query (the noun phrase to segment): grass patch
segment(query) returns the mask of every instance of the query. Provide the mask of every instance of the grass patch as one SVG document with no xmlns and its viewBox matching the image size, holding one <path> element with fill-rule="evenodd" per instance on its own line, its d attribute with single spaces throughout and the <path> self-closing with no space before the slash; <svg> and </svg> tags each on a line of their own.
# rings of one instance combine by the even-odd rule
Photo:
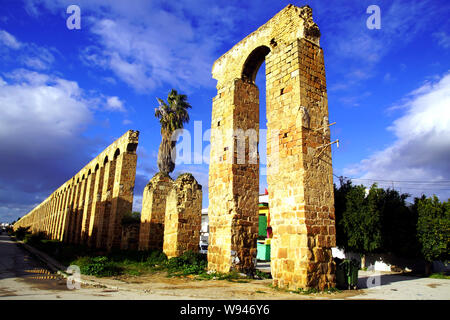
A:
<svg viewBox="0 0 450 320">
<path fill-rule="evenodd" d="M 292 292 L 293 293 L 306 295 L 317 294 L 326 294 L 337 293 L 341 292 L 341 290 L 336 288 L 329 288 L 325 290 L 322 291 L 315 288 L 305 289 L 300 289 L 302 288 L 298 289 L 290 292 Z"/>
<path fill-rule="evenodd" d="M 270 273 L 261 271 L 257 269 L 255 272 L 255 275 L 260 278 L 263 279 L 271 279 L 272 277 Z"/>
<path fill-rule="evenodd" d="M 342 292 L 340 289 L 336 288 L 329 288 L 325 290 L 322 291 L 314 288 L 306 289 L 302 289 L 302 288 L 295 290 L 291 290 L 278 287 L 271 284 L 267 285 L 274 290 L 288 293 L 303 294 L 303 295 L 320 294 L 327 294 L 338 293 Z"/>
<path fill-rule="evenodd" d="M 81 274 L 91 275 L 99 277 L 105 277 L 118 275 L 123 272 L 123 268 L 122 268 L 112 261 L 107 258 L 109 257 L 103 256 L 97 257 L 82 257 L 77 259 L 72 262 L 72 265 L 76 265 L 80 267 Z"/>
<path fill-rule="evenodd" d="M 181 256 L 172 258 L 167 260 L 165 264 L 167 271 L 169 276 L 177 276 L 198 275 L 206 273 L 207 263 L 207 259 L 205 254 L 196 253 L 189 251 L 182 254 Z"/>
<path fill-rule="evenodd" d="M 440 273 L 434 273 L 429 276 L 429 278 L 440 279 L 450 279 L 450 275 L 447 273 L 442 272 Z"/>
<path fill-rule="evenodd" d="M 38 234 L 36 235 L 27 235 L 27 243 L 32 246 L 46 253 L 54 258 L 65 266 L 74 265 L 79 266 L 82 274 L 103 277 L 124 275 L 133 276 L 138 276 L 160 272 L 167 272 L 167 277 L 173 277 L 194 276 L 193 278 L 199 280 L 225 280 L 238 283 L 247 283 L 255 278 L 243 275 L 234 270 L 228 273 L 207 272 L 207 255 L 190 251 L 186 252 L 180 256 L 168 259 L 166 255 L 161 251 L 156 250 L 150 251 L 146 251 L 116 250 L 109 253 L 93 249 L 86 246 L 66 244 L 56 240 L 49 240 L 43 239 L 45 234 Z M 256 270 L 254 275 L 260 279 L 265 279 L 272 278 L 270 274 Z"/>
<path fill-rule="evenodd" d="M 205 272 L 198 275 L 198 279 L 203 280 L 226 280 L 231 282 L 242 283 L 247 283 L 251 280 L 249 277 L 241 275 L 241 274 L 236 271 L 232 271 L 228 273 L 212 272 L 209 273 Z"/>
</svg>

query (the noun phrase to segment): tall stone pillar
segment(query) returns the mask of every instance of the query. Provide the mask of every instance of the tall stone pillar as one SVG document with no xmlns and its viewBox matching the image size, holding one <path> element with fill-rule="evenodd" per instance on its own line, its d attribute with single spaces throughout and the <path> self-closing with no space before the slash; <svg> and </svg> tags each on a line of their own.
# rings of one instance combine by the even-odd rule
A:
<svg viewBox="0 0 450 320">
<path fill-rule="evenodd" d="M 83 244 L 87 244 L 89 227 L 90 217 L 92 206 L 94 196 L 93 196 L 95 181 L 96 172 L 95 172 L 88 174 L 86 189 L 85 201 L 84 206 L 82 218 L 81 233 L 81 238 L 80 243 Z"/>
<path fill-rule="evenodd" d="M 70 209 L 69 214 L 68 229 L 69 227 L 68 236 L 68 242 L 70 243 L 74 243 L 75 239 L 76 220 L 78 209 L 79 201 L 81 190 L 81 181 L 77 181 L 76 185 L 75 186 L 73 198 Z"/>
<path fill-rule="evenodd" d="M 164 223 L 166 207 L 166 199 L 168 194 L 172 187 L 173 181 L 169 175 L 158 172 L 148 183 L 144 190 L 141 215 L 141 221 L 139 233 L 139 250 L 163 250 L 164 228 Z"/>
<path fill-rule="evenodd" d="M 240 79 L 234 79 L 223 87 L 213 102 L 213 109 L 212 122 L 213 130 L 211 140 L 211 156 L 209 180 L 209 193 L 210 205 L 208 210 L 210 230 L 208 253 L 209 269 L 221 272 L 228 272 L 233 269 L 245 272 L 253 270 L 256 257 L 256 244 L 258 229 L 259 158 L 257 148 L 259 137 L 259 90 L 254 84 L 246 82 Z"/>
<path fill-rule="evenodd" d="M 244 271 L 253 267 L 252 262 L 257 231 L 253 232 L 257 216 L 258 194 L 251 189 L 258 186 L 257 170 L 250 165 L 236 165 L 234 134 L 227 131 L 246 130 L 256 128 L 258 109 L 257 91 L 254 83 L 259 67 L 266 61 L 266 90 L 268 139 L 267 144 L 269 204 L 273 234 L 271 253 L 271 268 L 274 285 L 291 289 L 304 288 L 324 289 L 335 285 L 334 266 L 330 250 L 335 244 L 334 208 L 330 138 L 328 127 L 328 111 L 323 52 L 319 44 L 320 30 L 313 20 L 311 8 L 288 5 L 265 24 L 237 44 L 214 63 L 212 73 L 217 82 L 218 95 L 213 100 L 211 147 L 211 160 L 209 178 L 209 198 L 210 242 L 208 253 L 208 269 L 224 272 L 234 268 Z M 252 151 L 246 151 L 246 157 L 251 155 Z"/>
<path fill-rule="evenodd" d="M 103 185 L 105 168 L 102 166 L 96 170 L 96 174 L 94 186 L 93 197 L 92 209 L 90 217 L 88 237 L 88 243 L 89 247 L 95 247 L 97 243 L 98 228 L 101 204 L 102 191 Z"/>
<path fill-rule="evenodd" d="M 84 207 L 86 200 L 86 185 L 87 179 L 83 176 L 80 183 L 81 184 L 80 189 L 80 193 L 78 201 L 78 203 L 75 216 L 74 227 L 74 238 L 73 243 L 78 244 L 80 244 L 81 232 L 81 226 L 84 208 Z"/>
<path fill-rule="evenodd" d="M 173 186 L 167 197 L 166 208 L 164 231 L 164 237 L 163 250 L 168 258 L 180 256 L 187 251 L 198 252 L 200 241 L 202 198 L 202 188 L 191 174 L 186 173 L 181 175 L 174 181 Z"/>
<path fill-rule="evenodd" d="M 58 239 L 58 232 L 60 227 L 61 221 L 61 215 L 63 206 L 65 191 L 61 191 L 60 195 L 59 193 L 59 198 L 60 198 L 56 207 L 56 209 L 54 206 L 53 210 L 55 213 L 55 225 L 53 229 L 52 235 L 52 239 Z"/>
<path fill-rule="evenodd" d="M 64 216 L 66 203 L 67 199 L 68 191 L 69 190 L 65 189 L 62 194 L 62 199 L 60 209 L 58 215 L 58 221 L 55 235 L 55 239 L 61 241 L 61 232 L 63 225 Z"/>
<path fill-rule="evenodd" d="M 323 52 L 318 45 L 306 39 L 299 39 L 282 49 L 273 52 L 266 57 L 266 68 L 281 71 L 267 80 L 267 113 L 269 134 L 273 127 L 279 130 L 279 150 L 275 153 L 268 149 L 268 161 L 278 167 L 268 174 L 269 202 L 273 235 L 271 254 L 271 267 L 274 284 L 284 287 L 294 288 L 318 288 L 323 289 L 334 285 L 334 264 L 330 248 L 335 246 L 334 207 L 331 158 L 331 151 L 329 147 L 322 150 L 322 147 L 330 142 L 328 127 L 328 114 Z M 291 67 L 283 71 L 282 67 L 287 64 Z"/>
<path fill-rule="evenodd" d="M 106 249 L 107 237 L 108 236 L 109 218 L 111 210 L 112 193 L 113 189 L 115 175 L 116 159 L 109 161 L 104 165 L 104 178 L 103 185 L 102 189 L 101 202 L 98 214 L 98 223 L 97 242 L 96 247 Z"/>
<path fill-rule="evenodd" d="M 57 199 L 50 199 L 49 203 L 48 201 L 48 206 L 51 212 L 53 217 L 52 218 L 53 222 L 52 223 L 51 234 L 50 238 L 53 239 L 55 239 L 56 229 L 57 225 L 58 211 L 60 203 L 59 204 L 61 195 L 60 196 L 59 194 Z M 56 202 L 56 206 L 55 203 L 52 202 Z"/>
<path fill-rule="evenodd" d="M 122 232 L 122 219 L 125 214 L 131 213 L 132 209 L 135 180 L 135 176 L 137 160 L 137 156 L 134 150 L 119 154 L 116 159 L 116 166 L 114 182 L 112 193 L 111 210 L 109 221 L 107 244 L 107 250 L 120 249 Z"/>
<path fill-rule="evenodd" d="M 76 187 L 74 183 L 69 186 L 68 195 L 68 197 L 64 208 L 62 225 L 61 228 L 60 241 L 68 243 L 69 242 L 70 228 L 71 216 L 73 203 L 75 195 Z"/>
</svg>

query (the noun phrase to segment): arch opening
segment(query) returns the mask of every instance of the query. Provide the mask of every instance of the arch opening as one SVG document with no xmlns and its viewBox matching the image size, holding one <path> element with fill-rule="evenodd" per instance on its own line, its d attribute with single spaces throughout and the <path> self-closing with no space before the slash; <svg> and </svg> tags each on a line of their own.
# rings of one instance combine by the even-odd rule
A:
<svg viewBox="0 0 450 320">
<path fill-rule="evenodd" d="M 114 154 L 114 159 L 116 159 L 120 154 L 120 149 L 117 149 Z"/>
<path fill-rule="evenodd" d="M 255 84 L 256 75 L 262 64 L 265 60 L 265 58 L 270 52 L 270 48 L 263 45 L 253 50 L 247 58 L 244 64 L 242 74 L 242 80 Z"/>
<path fill-rule="evenodd" d="M 135 153 L 137 149 L 138 144 L 136 143 L 129 143 L 127 146 L 127 152 L 130 153 Z"/>
</svg>

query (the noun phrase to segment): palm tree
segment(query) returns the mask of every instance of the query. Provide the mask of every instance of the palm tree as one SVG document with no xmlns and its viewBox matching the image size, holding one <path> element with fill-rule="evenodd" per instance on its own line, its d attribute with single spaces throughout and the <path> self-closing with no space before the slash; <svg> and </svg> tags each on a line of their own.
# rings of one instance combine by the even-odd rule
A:
<svg viewBox="0 0 450 320">
<path fill-rule="evenodd" d="M 189 123 L 189 115 L 187 109 L 191 108 L 191 106 L 187 100 L 187 95 L 179 94 L 176 90 L 172 89 L 168 95 L 167 104 L 164 100 L 157 98 L 159 104 L 158 108 L 155 108 L 155 117 L 159 119 L 161 126 L 161 132 L 162 140 L 159 148 L 157 164 L 160 172 L 168 174 L 174 171 L 175 165 L 175 160 L 176 152 L 175 154 L 176 137 L 172 138 L 173 133 L 178 129 L 182 129 L 185 123 Z"/>
</svg>

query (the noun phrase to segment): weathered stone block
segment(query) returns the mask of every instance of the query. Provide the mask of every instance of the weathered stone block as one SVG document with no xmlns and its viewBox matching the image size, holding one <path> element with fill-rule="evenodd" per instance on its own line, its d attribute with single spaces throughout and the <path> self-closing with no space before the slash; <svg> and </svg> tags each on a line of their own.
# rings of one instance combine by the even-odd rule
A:
<svg viewBox="0 0 450 320">
<path fill-rule="evenodd" d="M 167 197 L 164 227 L 164 236 L 163 251 L 169 258 L 179 256 L 188 251 L 198 252 L 199 248 L 201 224 L 202 194 L 202 188 L 191 174 L 187 173 L 181 175 L 173 182 L 172 187 Z"/>
</svg>

